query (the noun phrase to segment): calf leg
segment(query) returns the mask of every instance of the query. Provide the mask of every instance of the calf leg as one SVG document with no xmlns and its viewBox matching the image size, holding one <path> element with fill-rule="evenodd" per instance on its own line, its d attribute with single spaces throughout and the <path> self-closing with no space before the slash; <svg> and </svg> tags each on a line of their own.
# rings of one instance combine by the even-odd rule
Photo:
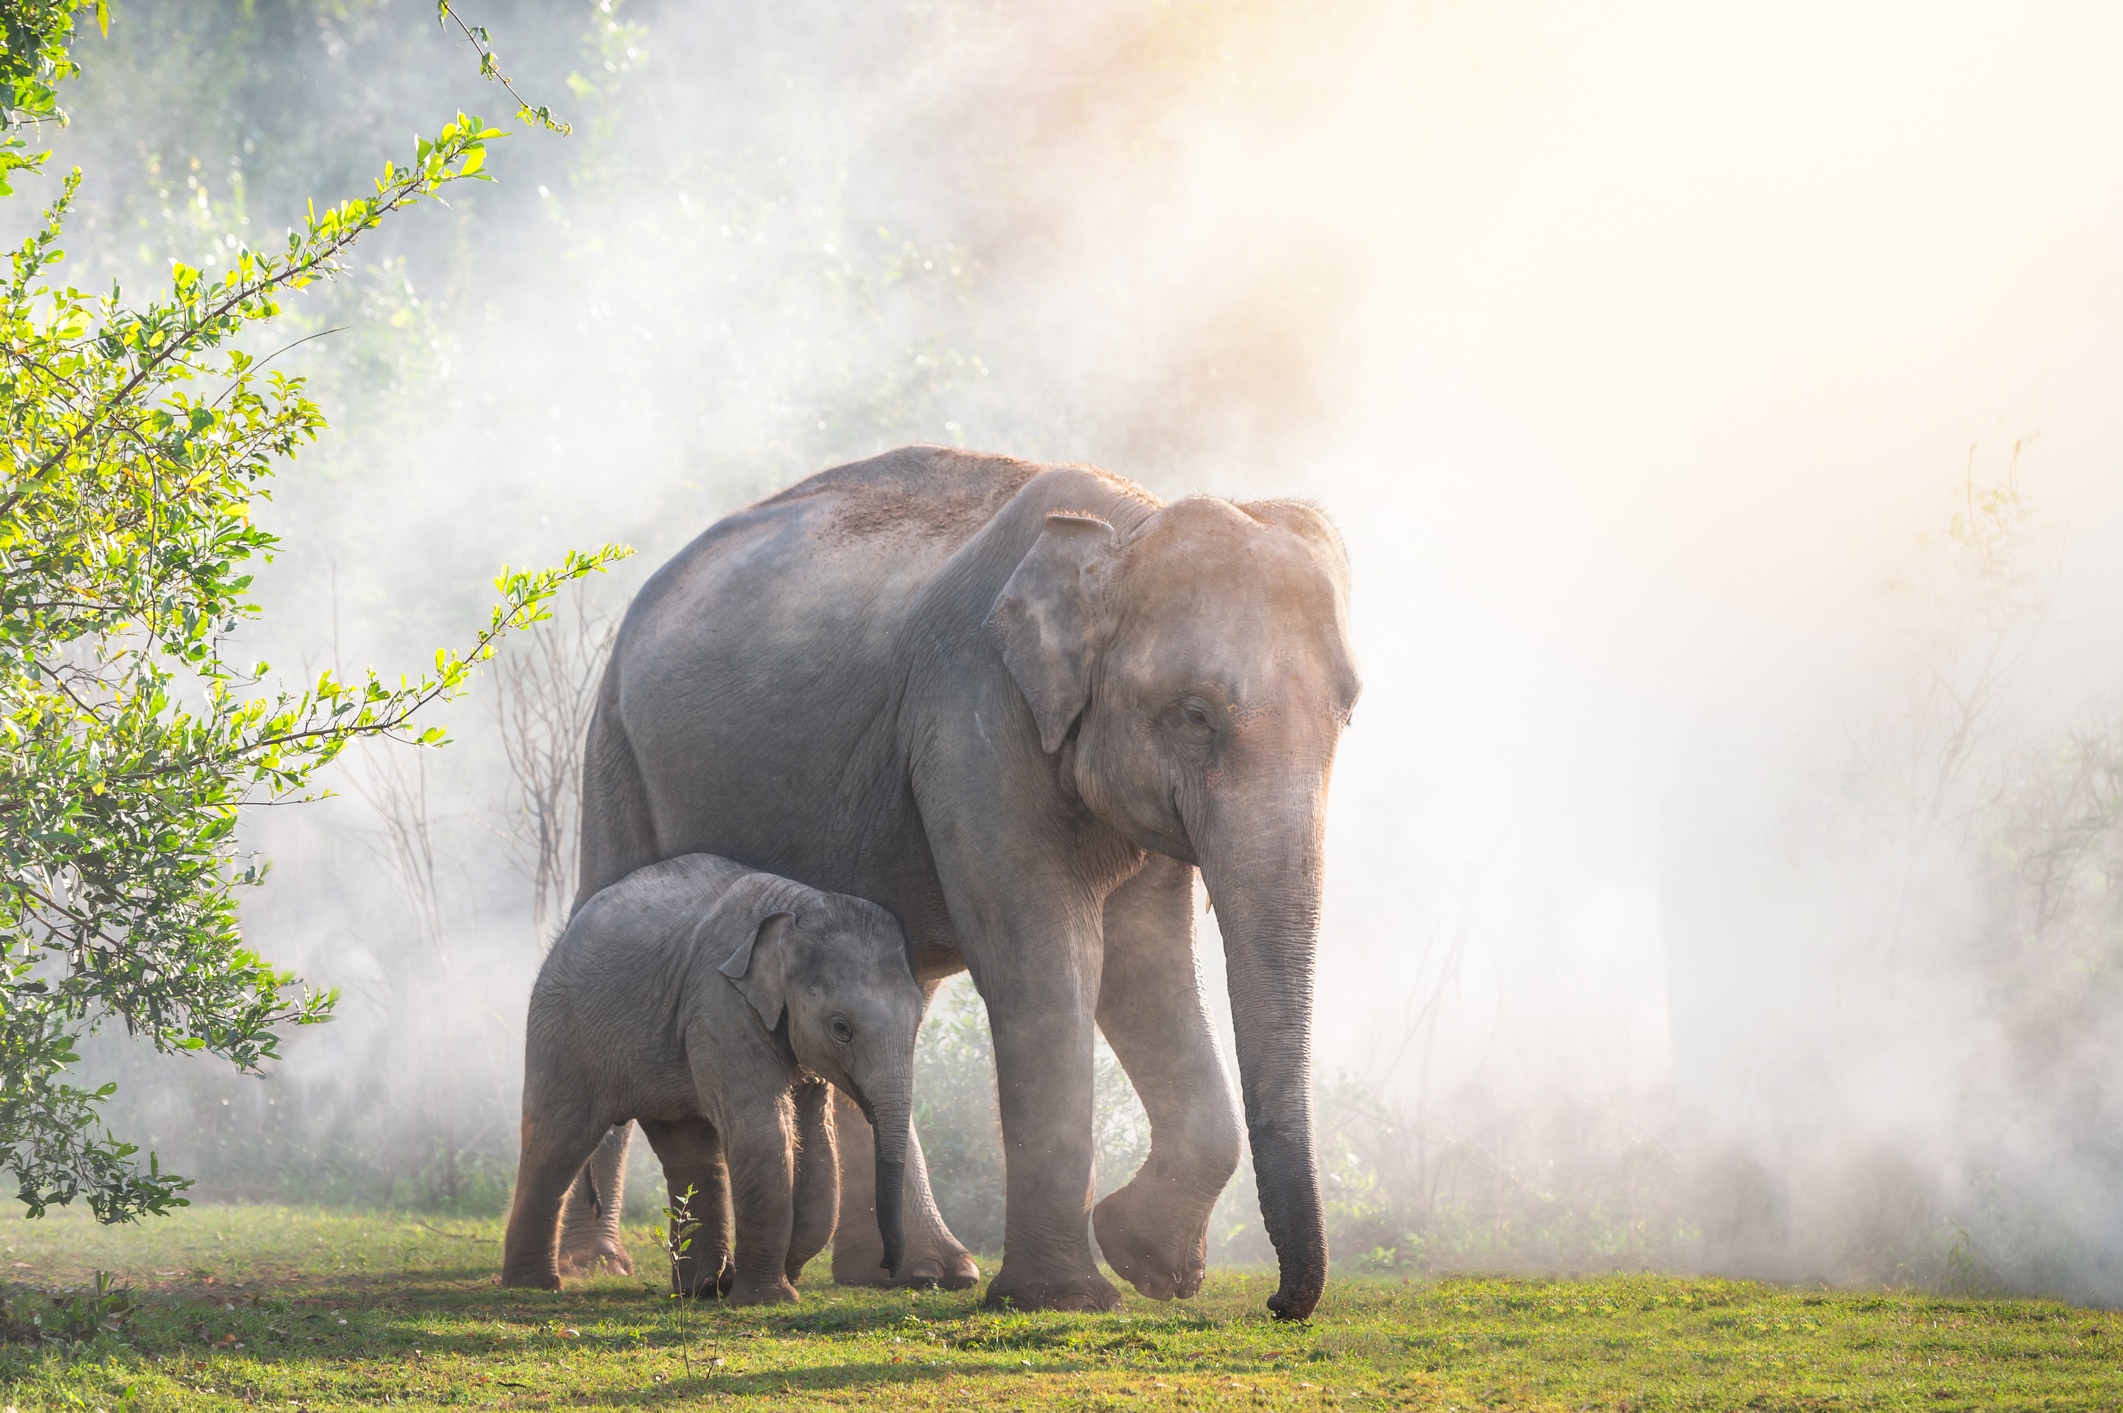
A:
<svg viewBox="0 0 2123 1413">
<path fill-rule="evenodd" d="M 835 1142 L 831 1086 L 821 1081 L 808 1081 L 799 1084 L 794 1093 L 796 1140 L 793 1225 L 784 1274 L 793 1285 L 805 1267 L 832 1240 L 837 1220 L 839 1197 L 839 1174 Z"/>
<path fill-rule="evenodd" d="M 787 1275 L 794 1219 L 795 1118 L 791 1102 L 785 1094 L 732 1111 L 724 1135 L 735 1225 L 735 1274 L 727 1297 L 732 1305 L 786 1303 L 799 1298 Z"/>
<path fill-rule="evenodd" d="M 562 1279 L 557 1255 L 563 1197 L 606 1129 L 591 1111 L 587 1093 L 577 1090 L 560 1096 L 540 1095 L 536 1102 L 526 1102 L 522 1120 L 519 1170 L 505 1237 L 503 1286 L 558 1289 Z"/>
<path fill-rule="evenodd" d="M 642 1128 L 663 1167 L 670 1196 L 670 1211 L 693 1224 L 684 1249 L 673 1261 L 673 1292 L 693 1297 L 712 1296 L 728 1290 L 730 1238 L 727 1175 L 720 1137 L 706 1119 L 695 1118 L 676 1121 L 643 1121 Z"/>
</svg>

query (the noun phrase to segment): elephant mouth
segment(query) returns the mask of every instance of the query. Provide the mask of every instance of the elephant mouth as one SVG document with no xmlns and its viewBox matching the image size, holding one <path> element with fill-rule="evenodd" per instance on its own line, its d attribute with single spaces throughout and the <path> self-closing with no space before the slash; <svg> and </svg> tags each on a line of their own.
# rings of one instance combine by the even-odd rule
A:
<svg viewBox="0 0 2123 1413">
<path fill-rule="evenodd" d="M 1178 823 L 1178 834 L 1170 842 L 1178 844 L 1178 849 L 1168 849 L 1164 851 L 1182 862 L 1198 866 L 1200 862 L 1198 851 L 1194 845 L 1188 819 L 1183 810 L 1180 791 L 1175 784 L 1168 803 L 1169 818 Z"/>
</svg>

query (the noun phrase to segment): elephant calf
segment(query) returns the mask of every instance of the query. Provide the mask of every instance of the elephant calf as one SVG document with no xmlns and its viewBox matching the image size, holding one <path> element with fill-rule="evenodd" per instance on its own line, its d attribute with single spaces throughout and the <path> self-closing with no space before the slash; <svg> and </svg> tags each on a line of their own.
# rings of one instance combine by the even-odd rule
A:
<svg viewBox="0 0 2123 1413">
<path fill-rule="evenodd" d="M 558 1288 L 557 1239 L 563 1199 L 587 1158 L 613 1124 L 638 1119 L 664 1167 L 674 1199 L 690 1189 L 698 1227 L 674 1277 L 682 1294 L 726 1292 L 733 1303 L 794 1301 L 793 1279 L 832 1236 L 839 1194 L 828 1083 L 846 1091 L 874 1125 L 879 1221 L 886 1268 L 897 1271 L 904 1253 L 899 1198 L 911 1122 L 912 1058 L 924 1000 L 908 966 L 903 932 L 887 910 L 859 898 L 826 893 L 710 855 L 691 854 L 643 868 L 601 891 L 578 910 L 539 973 L 529 1005 L 519 1174 L 505 1242 L 504 1286 Z M 726 1271 L 734 1206 L 735 1256 Z"/>
</svg>

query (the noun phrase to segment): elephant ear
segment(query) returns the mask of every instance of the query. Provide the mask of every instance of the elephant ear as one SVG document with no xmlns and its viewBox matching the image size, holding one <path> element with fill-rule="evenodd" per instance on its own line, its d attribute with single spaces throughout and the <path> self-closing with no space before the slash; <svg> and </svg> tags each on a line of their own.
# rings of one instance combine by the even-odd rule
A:
<svg viewBox="0 0 2123 1413">
<path fill-rule="evenodd" d="M 1099 645 L 1102 589 L 1119 552 L 1113 527 L 1104 520 L 1085 514 L 1049 514 L 1040 535 L 1016 568 L 992 606 L 985 625 L 999 640 L 1002 659 L 1033 713 L 1045 753 L 1057 752 L 1088 699 L 1094 662 Z"/>
<path fill-rule="evenodd" d="M 1346 600 L 1349 588 L 1349 569 L 1346 546 L 1338 530 L 1319 507 L 1300 500 L 1264 500 L 1242 503 L 1239 508 L 1259 522 L 1286 530 L 1306 543 Z"/>
<path fill-rule="evenodd" d="M 795 917 L 790 912 L 778 911 L 763 918 L 756 931 L 748 935 L 719 968 L 758 1013 L 763 1024 L 771 1031 L 779 1026 L 785 1005 L 786 960 L 784 942 Z"/>
</svg>

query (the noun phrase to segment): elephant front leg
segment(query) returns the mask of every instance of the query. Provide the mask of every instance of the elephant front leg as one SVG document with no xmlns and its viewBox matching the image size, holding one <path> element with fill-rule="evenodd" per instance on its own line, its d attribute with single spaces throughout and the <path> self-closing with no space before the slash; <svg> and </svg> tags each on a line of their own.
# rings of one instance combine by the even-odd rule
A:
<svg viewBox="0 0 2123 1413">
<path fill-rule="evenodd" d="M 724 1137 L 735 1227 L 734 1275 L 726 1297 L 732 1306 L 795 1302 L 799 1298 L 786 1272 L 794 1225 L 795 1144 L 794 1115 L 786 1099 L 776 1105 L 751 1105 L 730 1114 Z"/>
<path fill-rule="evenodd" d="M 938 746 L 931 776 L 916 778 L 930 845 L 963 957 L 987 1008 L 992 1030 L 1005 1161 L 1005 1233 L 1003 1261 L 983 1300 L 1026 1310 L 1118 1310 L 1121 1296 L 1095 1266 L 1089 1232 L 1093 1138 L 1093 1056 L 1104 899 L 1141 861 L 1120 839 L 1085 831 L 1084 822 L 1049 797 L 1050 808 L 1026 812 L 1017 801 L 1052 796 L 1052 784 L 1036 778 L 1053 767 L 1043 757 L 996 781 L 982 761 L 993 752 L 961 740 Z"/>
<path fill-rule="evenodd" d="M 836 1089 L 832 1091 L 839 1164 L 839 1222 L 833 1234 L 832 1275 L 837 1285 L 969 1289 L 979 1281 L 979 1269 L 972 1256 L 949 1230 L 935 1202 L 918 1134 L 911 1132 L 903 1190 L 904 1261 L 897 1277 L 889 1276 L 883 1266 L 883 1246 L 875 1215 L 874 1135 L 871 1127 L 852 1100 Z"/>
<path fill-rule="evenodd" d="M 680 1236 L 685 1248 L 672 1256 L 673 1293 L 695 1297 L 712 1297 L 725 1292 L 729 1284 L 729 1195 L 723 1148 L 719 1137 L 705 1118 L 674 1121 L 645 1121 L 642 1127 L 663 1168 L 668 1187 L 668 1210 L 691 1227 Z M 667 1225 L 666 1250 L 673 1239 Z"/>
<path fill-rule="evenodd" d="M 626 1155 L 632 1127 L 630 1122 L 609 1129 L 571 1188 L 566 1203 L 560 1241 L 559 1266 L 563 1276 L 587 1276 L 605 1268 L 622 1275 L 632 1275 L 634 1267 L 625 1249 L 621 1231 Z"/>
<path fill-rule="evenodd" d="M 1152 1150 L 1131 1181 L 1098 1203 L 1092 1220 L 1100 1251 L 1116 1272 L 1151 1299 L 1189 1298 L 1199 1291 L 1205 1271 L 1207 1222 L 1238 1161 L 1240 1129 L 1230 1087 L 1203 999 L 1194 952 L 1195 869 L 1170 858 L 1153 857 L 1140 873 L 1109 895 L 1105 909 L 1104 958 L 1097 1020 L 1145 1107 L 1151 1126 Z"/>
<path fill-rule="evenodd" d="M 1096 1268 L 1088 1242 L 1093 1123 L 1092 1058 L 1097 976 L 1088 958 L 1072 947 L 1052 945 L 1016 948 L 976 977 L 990 1006 L 1006 1162 L 1005 1258 L 984 1299 L 991 1307 L 1008 1303 L 1020 1309 L 1116 1310 L 1120 1295 Z"/>
</svg>

